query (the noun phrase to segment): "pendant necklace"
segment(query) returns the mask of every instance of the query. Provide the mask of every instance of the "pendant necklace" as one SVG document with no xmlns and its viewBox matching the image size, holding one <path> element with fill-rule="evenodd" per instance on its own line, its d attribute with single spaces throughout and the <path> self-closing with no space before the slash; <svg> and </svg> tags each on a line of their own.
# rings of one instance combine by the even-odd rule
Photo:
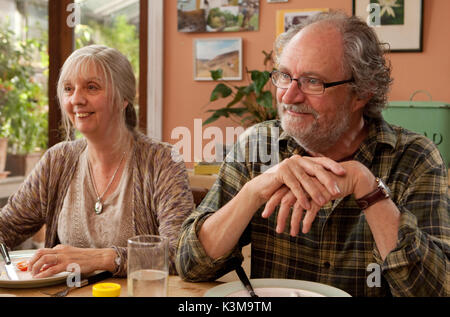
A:
<svg viewBox="0 0 450 317">
<path fill-rule="evenodd" d="M 118 171 L 125 156 L 125 152 L 124 152 L 120 161 L 111 179 L 102 195 L 99 196 L 96 186 L 92 171 L 90 162 L 88 157 L 88 164 L 89 172 L 94 188 L 97 198 L 94 209 L 97 215 L 101 213 L 103 208 L 102 198 L 108 190 L 112 183 Z"/>
</svg>

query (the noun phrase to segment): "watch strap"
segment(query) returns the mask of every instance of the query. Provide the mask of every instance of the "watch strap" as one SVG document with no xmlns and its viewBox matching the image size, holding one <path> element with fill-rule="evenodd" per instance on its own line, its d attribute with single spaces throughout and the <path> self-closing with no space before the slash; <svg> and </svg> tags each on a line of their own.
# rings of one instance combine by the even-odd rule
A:
<svg viewBox="0 0 450 317">
<path fill-rule="evenodd" d="M 119 272 L 121 267 L 122 261 L 121 253 L 119 251 L 116 246 L 112 246 L 111 248 L 115 250 L 116 254 L 116 257 L 114 259 L 115 268 L 113 272 L 112 272 L 114 276 L 115 275 Z"/>
<path fill-rule="evenodd" d="M 373 191 L 362 197 L 356 200 L 356 202 L 358 205 L 362 210 L 366 209 L 379 201 L 386 199 L 390 197 L 388 192 L 384 189 L 384 187 L 380 185 L 381 180 L 378 178 L 376 179 L 377 185 L 378 183 L 377 188 Z"/>
</svg>

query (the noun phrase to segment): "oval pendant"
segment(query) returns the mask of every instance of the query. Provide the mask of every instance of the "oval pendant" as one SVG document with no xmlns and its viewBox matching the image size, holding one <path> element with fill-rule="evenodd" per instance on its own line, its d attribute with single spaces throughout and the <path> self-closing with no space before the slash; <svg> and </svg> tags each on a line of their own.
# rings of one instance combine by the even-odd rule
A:
<svg viewBox="0 0 450 317">
<path fill-rule="evenodd" d="M 98 200 L 95 204 L 95 212 L 96 214 L 100 214 L 102 211 L 102 203 L 99 201 Z"/>
</svg>

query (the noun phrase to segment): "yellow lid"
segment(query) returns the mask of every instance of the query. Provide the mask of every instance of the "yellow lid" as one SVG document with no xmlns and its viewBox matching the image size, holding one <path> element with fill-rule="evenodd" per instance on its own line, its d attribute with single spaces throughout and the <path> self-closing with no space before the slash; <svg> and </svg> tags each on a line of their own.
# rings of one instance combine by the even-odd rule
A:
<svg viewBox="0 0 450 317">
<path fill-rule="evenodd" d="M 120 296 L 121 287 L 119 284 L 115 283 L 97 283 L 99 284 L 95 284 L 92 288 L 92 295 L 95 297 L 116 297 Z"/>
</svg>

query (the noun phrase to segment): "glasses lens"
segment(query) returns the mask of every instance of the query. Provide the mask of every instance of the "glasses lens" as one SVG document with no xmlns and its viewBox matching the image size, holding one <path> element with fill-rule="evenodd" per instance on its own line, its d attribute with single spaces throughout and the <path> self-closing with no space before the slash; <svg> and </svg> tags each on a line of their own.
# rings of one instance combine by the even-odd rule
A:
<svg viewBox="0 0 450 317">
<path fill-rule="evenodd" d="M 299 80 L 301 87 L 302 91 L 307 94 L 322 94 L 324 90 L 324 86 L 323 81 L 319 80 L 321 79 L 306 77 L 301 77 Z"/>
<path fill-rule="evenodd" d="M 280 88 L 288 88 L 291 82 L 291 77 L 287 74 L 278 71 L 274 71 L 272 74 L 272 81 L 274 85 Z"/>
</svg>

